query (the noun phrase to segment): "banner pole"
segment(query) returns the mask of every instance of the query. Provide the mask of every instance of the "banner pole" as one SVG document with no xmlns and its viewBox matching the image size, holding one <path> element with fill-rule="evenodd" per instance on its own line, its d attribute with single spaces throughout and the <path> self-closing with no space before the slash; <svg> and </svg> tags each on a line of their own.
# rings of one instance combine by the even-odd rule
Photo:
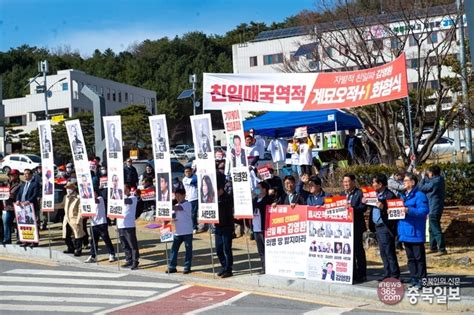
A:
<svg viewBox="0 0 474 315">
<path fill-rule="evenodd" d="M 93 249 L 94 247 L 94 252 L 96 260 L 97 265 L 99 264 L 98 261 L 98 256 L 97 251 L 98 241 L 96 244 L 95 239 L 93 229 L 92 223 L 91 222 L 90 228 L 92 243 Z M 87 220 L 86 223 L 87 225 Z"/>
<path fill-rule="evenodd" d="M 49 242 L 48 240 L 49 252 L 49 258 L 52 259 L 52 253 L 51 242 L 51 238 L 50 221 L 50 214 L 51 213 L 47 212 L 47 222 L 48 236 Z"/>
<path fill-rule="evenodd" d="M 117 265 L 119 272 L 120 270 L 120 246 L 119 246 L 120 244 L 120 240 L 118 228 L 116 225 L 117 242 Z"/>
<path fill-rule="evenodd" d="M 250 235 L 246 235 L 246 244 L 247 250 L 248 260 L 250 275 L 252 275 L 252 270 L 250 254 L 249 247 L 249 241 Z M 246 219 L 243 219 L 244 223 L 244 227 L 246 231 L 247 230 L 246 221 Z"/>
<path fill-rule="evenodd" d="M 212 237 L 211 228 L 209 228 L 209 234 L 210 246 L 211 262 L 212 266 L 212 270 L 213 278 L 215 278 L 215 269 L 213 255 L 214 255 L 213 252 Z"/>
<path fill-rule="evenodd" d="M 168 242 L 165 242 L 165 255 L 167 267 L 168 269 L 169 263 L 168 247 Z M 169 271 L 168 274 L 169 275 L 170 275 Z"/>
</svg>

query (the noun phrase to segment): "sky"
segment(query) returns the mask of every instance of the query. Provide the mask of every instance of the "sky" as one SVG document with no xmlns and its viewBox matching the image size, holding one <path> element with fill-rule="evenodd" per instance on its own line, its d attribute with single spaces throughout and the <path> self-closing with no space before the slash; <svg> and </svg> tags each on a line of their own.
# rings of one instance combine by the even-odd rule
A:
<svg viewBox="0 0 474 315">
<path fill-rule="evenodd" d="M 152 40 L 164 37 L 174 38 L 191 31 L 201 31 L 207 34 L 224 34 L 241 23 L 263 22 L 268 25 L 274 22 L 282 22 L 286 17 L 294 15 L 305 9 L 315 10 L 317 0 L 68 0 L 0 0 L 0 51 L 5 51 L 24 44 L 52 49 L 60 47 L 69 47 L 73 50 L 77 50 L 84 56 L 90 56 L 96 48 L 102 51 L 111 47 L 116 53 L 125 50 L 135 43 L 148 39 Z"/>
</svg>

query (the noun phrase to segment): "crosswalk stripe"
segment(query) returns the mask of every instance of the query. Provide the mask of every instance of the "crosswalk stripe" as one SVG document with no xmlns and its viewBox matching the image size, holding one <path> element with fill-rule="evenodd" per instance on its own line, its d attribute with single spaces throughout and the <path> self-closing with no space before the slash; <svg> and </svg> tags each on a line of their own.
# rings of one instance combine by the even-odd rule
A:
<svg viewBox="0 0 474 315">
<path fill-rule="evenodd" d="M 174 283 L 152 282 L 126 281 L 122 281 L 87 279 L 79 279 L 57 278 L 31 277 L 4 276 L 0 276 L 0 282 L 22 282 L 31 283 L 62 284 L 67 284 L 95 286 L 109 286 L 132 287 L 154 288 L 157 289 L 166 289 L 173 288 L 179 285 Z"/>
<path fill-rule="evenodd" d="M 22 295 L 0 295 L 0 301 L 13 301 L 36 302 L 58 302 L 75 303 L 77 302 L 87 304 L 91 304 L 95 303 L 100 304 L 117 304 L 128 303 L 133 300 L 127 299 L 101 298 L 97 298 L 87 297 L 88 298 L 80 297 L 54 296 L 44 296 Z"/>
<path fill-rule="evenodd" d="M 126 276 L 128 274 L 119 273 L 91 272 L 69 271 L 52 270 L 32 269 L 13 269 L 15 270 L 10 270 L 3 273 L 12 274 L 31 275 L 54 276 L 59 276 L 80 277 L 103 278 L 118 278 Z"/>
<path fill-rule="evenodd" d="M 102 309 L 102 307 L 82 306 L 64 306 L 58 305 L 54 306 L 48 305 L 34 305 L 30 304 L 26 305 L 22 304 L 0 304 L 0 310 L 7 311 L 31 311 L 36 312 L 40 311 L 55 312 L 63 312 L 61 313 L 69 312 L 88 313 L 92 313 Z"/>
<path fill-rule="evenodd" d="M 250 294 L 250 292 L 241 292 L 239 294 L 221 302 L 205 307 L 198 309 L 192 311 L 184 314 L 185 315 L 193 315 L 205 312 L 212 309 L 218 308 L 223 306 L 230 305 L 236 301 Z"/>
<path fill-rule="evenodd" d="M 120 296 L 133 297 L 147 297 L 153 295 L 157 293 L 156 291 L 140 290 L 114 289 L 91 288 L 85 287 L 81 288 L 73 287 L 57 287 L 35 286 L 14 286 L 0 285 L 0 292 L 23 292 L 46 293 L 60 293 L 71 292 L 71 294 L 90 295 Z"/>
<path fill-rule="evenodd" d="M 346 312 L 349 312 L 353 310 L 353 308 L 333 307 L 321 307 L 321 308 L 306 312 L 302 315 L 316 315 L 320 314 L 329 315 L 338 315 L 342 314 Z"/>
</svg>

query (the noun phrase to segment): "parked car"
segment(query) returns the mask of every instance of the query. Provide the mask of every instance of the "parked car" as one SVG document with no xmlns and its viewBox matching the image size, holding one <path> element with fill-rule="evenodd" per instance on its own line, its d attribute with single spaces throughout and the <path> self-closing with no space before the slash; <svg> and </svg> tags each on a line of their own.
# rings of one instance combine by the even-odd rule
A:
<svg viewBox="0 0 474 315">
<path fill-rule="evenodd" d="M 179 149 L 175 149 L 170 151 L 170 157 L 176 159 L 184 159 L 186 156 L 184 151 Z"/>
<path fill-rule="evenodd" d="M 195 157 L 195 149 L 193 148 L 189 148 L 191 149 L 186 150 L 185 155 L 188 160 L 193 159 L 191 158 Z"/>
<path fill-rule="evenodd" d="M 456 150 L 455 145 L 455 140 L 451 138 L 442 136 L 437 142 L 436 142 L 432 148 L 431 153 L 431 154 L 442 155 L 447 154 L 451 154 Z M 418 152 L 426 143 L 427 139 L 425 138 L 426 139 L 421 139 L 418 148 Z M 410 150 L 409 146 L 406 149 L 406 153 L 408 154 Z"/>
<path fill-rule="evenodd" d="M 31 154 L 11 154 L 4 157 L 0 162 L 0 168 L 4 173 L 8 173 L 12 169 L 16 169 L 22 173 L 23 173 L 25 169 L 33 169 L 41 164 L 41 159 L 39 156 Z"/>
<path fill-rule="evenodd" d="M 178 145 L 173 149 L 176 150 L 180 150 L 184 152 L 189 149 L 190 149 L 190 146 L 186 144 L 180 144 L 182 145 Z"/>
</svg>

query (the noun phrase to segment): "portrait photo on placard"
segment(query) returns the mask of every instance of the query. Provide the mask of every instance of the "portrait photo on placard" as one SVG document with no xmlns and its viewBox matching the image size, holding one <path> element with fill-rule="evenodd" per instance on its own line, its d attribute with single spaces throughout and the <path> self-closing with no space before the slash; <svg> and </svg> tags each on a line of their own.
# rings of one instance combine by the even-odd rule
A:
<svg viewBox="0 0 474 315">
<path fill-rule="evenodd" d="M 108 151 L 112 153 L 121 152 L 121 144 L 118 138 L 117 137 L 117 122 L 112 121 L 108 121 L 106 122 L 106 126 L 108 133 L 108 146 L 109 144 Z"/>
<path fill-rule="evenodd" d="M 45 154 L 51 153 L 52 149 L 51 141 L 48 135 L 48 130 L 46 126 L 44 125 L 40 125 L 40 138 L 42 145 L 42 153 Z"/>
<path fill-rule="evenodd" d="M 80 133 L 76 124 L 72 124 L 68 126 L 70 134 L 71 134 L 72 142 L 71 141 L 73 153 L 75 155 L 85 154 L 85 150 L 84 139 L 83 141 L 82 136 Z"/>
<path fill-rule="evenodd" d="M 205 174 L 200 176 L 200 185 L 201 199 L 201 203 L 214 203 L 216 200 L 216 188 L 215 190 L 216 185 L 213 181 L 210 175 Z"/>
<path fill-rule="evenodd" d="M 159 190 L 158 197 L 158 201 L 170 201 L 170 188 L 169 177 L 169 173 L 157 173 L 156 176 L 156 182 L 158 186 Z"/>
<path fill-rule="evenodd" d="M 212 130 L 209 130 L 208 120 L 206 119 L 197 119 L 193 121 L 193 122 L 195 134 L 196 139 L 198 143 L 198 153 L 205 153 L 210 152 L 212 151 L 211 142 L 213 141 L 212 134 Z"/>
<path fill-rule="evenodd" d="M 163 153 L 167 151 L 166 145 L 167 139 L 167 133 L 164 127 L 164 125 L 165 125 L 163 120 L 155 120 L 153 124 L 154 129 L 155 145 L 155 152 L 159 153 Z"/>
</svg>

